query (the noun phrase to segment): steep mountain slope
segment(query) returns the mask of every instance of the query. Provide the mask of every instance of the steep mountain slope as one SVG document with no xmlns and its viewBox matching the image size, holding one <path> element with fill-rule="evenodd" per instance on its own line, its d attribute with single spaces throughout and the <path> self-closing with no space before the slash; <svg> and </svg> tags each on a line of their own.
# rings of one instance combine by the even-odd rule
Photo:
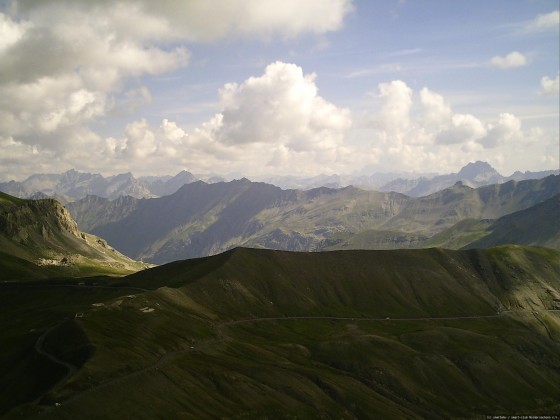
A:
<svg viewBox="0 0 560 420">
<path fill-rule="evenodd" d="M 208 184 L 197 182 L 185 185 L 175 194 L 157 199 L 139 200 L 122 198 L 116 201 L 101 200 L 91 197 L 68 205 L 69 210 L 82 228 L 107 239 L 110 244 L 131 257 L 156 263 L 215 254 L 237 246 L 243 246 L 302 251 L 361 247 L 379 249 L 423 246 L 428 239 L 465 219 L 494 219 L 539 203 L 560 192 L 560 176 L 552 176 L 542 179 L 508 183 L 473 189 L 459 183 L 452 187 L 426 197 L 412 198 L 400 194 L 365 191 L 350 187 L 339 189 L 320 188 L 306 191 L 285 190 L 263 183 L 253 183 L 245 179 L 226 183 Z"/>
<path fill-rule="evenodd" d="M 387 251 L 352 251 L 321 253 L 293 253 L 239 248 L 213 257 L 176 262 L 115 280 L 106 279 L 105 287 L 26 286 L 25 299 L 19 288 L 1 284 L 0 302 L 10 318 L 21 318 L 19 325 L 6 329 L 7 320 L 0 320 L 0 334 L 7 345 L 0 352 L 7 362 L 0 374 L 0 385 L 8 392 L 0 397 L 0 412 L 13 409 L 5 418 L 71 418 L 174 417 L 213 418 L 227 417 L 424 418 L 477 418 L 490 412 L 501 416 L 512 412 L 533 415 L 558 412 L 560 397 L 560 278 L 560 253 L 540 248 L 506 247 L 487 250 L 451 251 L 436 249 Z M 24 356 L 37 343 L 60 363 Z M 61 363 L 69 363 L 80 369 L 67 380 Z M 33 391 L 30 384 L 37 383 L 37 371 L 43 371 L 42 391 Z M 22 316 L 40 295 L 41 309 Z M 70 321 L 55 322 L 78 312 L 81 316 Z M 127 286 L 151 289 L 131 291 Z M 42 403 L 22 404 L 37 399 Z"/>
<path fill-rule="evenodd" d="M 119 221 L 126 217 L 136 209 L 141 201 L 131 196 L 122 196 L 112 200 L 93 195 L 89 195 L 84 198 L 75 202 L 68 203 L 66 207 L 70 212 L 81 230 L 90 231 L 97 226 L 102 226 Z"/>
<path fill-rule="evenodd" d="M 485 236 L 469 244 L 468 248 L 481 247 L 489 247 L 511 243 L 527 245 L 534 245 L 536 244 L 560 250 L 560 194 L 549 199 L 528 209 L 513 213 L 505 216 L 497 220 L 490 226 L 486 229 Z"/>
<path fill-rule="evenodd" d="M 410 201 L 406 208 L 396 216 L 381 226 L 386 229 L 401 230 L 407 232 L 414 232 L 428 227 L 432 232 L 439 232 L 466 218 L 487 219 L 495 219 L 507 214 L 530 207 L 547 199 L 560 192 L 560 176 L 550 176 L 540 180 L 512 181 L 502 184 L 496 184 L 474 189 L 459 182 L 452 187 L 425 197 L 421 197 Z"/>
<path fill-rule="evenodd" d="M 161 177 L 156 177 L 152 182 L 148 182 L 144 181 L 144 185 L 149 189 L 150 193 L 154 196 L 163 196 L 172 194 L 179 190 L 183 185 L 195 182 L 198 180 L 193 174 L 185 170 L 180 172 L 176 175 L 168 179 Z"/>
<path fill-rule="evenodd" d="M 115 250 L 99 237 L 79 231 L 75 222 L 67 211 L 60 203 L 53 199 L 35 200 L 22 200 L 0 192 L 0 247 L 2 251 L 0 259 L 0 279 L 5 280 L 16 278 L 23 273 L 38 277 L 45 277 L 53 275 L 89 275 L 97 273 L 125 274 L 145 268 L 146 265 L 133 261 Z"/>
<path fill-rule="evenodd" d="M 167 262 L 177 259 L 215 254 L 241 244 L 264 247 L 297 250 L 311 250 L 330 233 L 342 230 L 358 231 L 368 226 L 377 225 L 396 214 L 408 198 L 399 194 L 368 192 L 349 187 L 339 190 L 324 188 L 306 191 L 284 190 L 265 183 L 254 183 L 244 179 L 226 183 L 207 184 L 200 182 L 185 185 L 175 194 L 157 199 L 141 200 L 130 206 L 131 212 L 111 211 L 112 202 L 99 203 L 95 208 L 90 201 L 86 207 L 79 201 L 68 206 L 69 210 L 83 226 L 93 226 L 90 231 L 105 238 L 115 247 L 128 255 L 154 262 Z M 108 223 L 101 223 L 85 214 L 120 214 Z"/>
</svg>

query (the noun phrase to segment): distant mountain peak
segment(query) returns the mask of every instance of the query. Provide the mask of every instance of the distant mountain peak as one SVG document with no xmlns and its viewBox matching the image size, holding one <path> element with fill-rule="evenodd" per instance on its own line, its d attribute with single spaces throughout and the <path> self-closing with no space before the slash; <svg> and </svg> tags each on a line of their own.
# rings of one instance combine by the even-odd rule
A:
<svg viewBox="0 0 560 420">
<path fill-rule="evenodd" d="M 243 177 L 239 179 L 235 179 L 231 182 L 236 183 L 245 184 L 249 184 L 253 183 L 248 179 L 249 178 Z"/>
<path fill-rule="evenodd" d="M 133 174 L 129 171 L 129 172 L 118 174 L 113 176 L 112 178 L 117 179 L 130 179 L 134 178 Z"/>
<path fill-rule="evenodd" d="M 458 176 L 460 179 L 473 180 L 477 180 L 481 178 L 498 177 L 502 177 L 491 165 L 486 162 L 480 161 L 475 162 L 471 162 L 466 165 L 459 171 Z"/>
<path fill-rule="evenodd" d="M 171 182 L 175 181 L 184 180 L 190 182 L 197 180 L 197 178 L 191 173 L 185 170 L 182 170 L 182 171 L 178 173 L 174 176 L 167 182 L 171 181 Z"/>
</svg>

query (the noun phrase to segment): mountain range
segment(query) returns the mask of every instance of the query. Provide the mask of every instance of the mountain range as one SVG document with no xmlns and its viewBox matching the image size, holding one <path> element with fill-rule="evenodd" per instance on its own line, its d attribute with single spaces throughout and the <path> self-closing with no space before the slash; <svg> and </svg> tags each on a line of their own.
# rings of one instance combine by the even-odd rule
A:
<svg viewBox="0 0 560 420">
<path fill-rule="evenodd" d="M 460 182 L 451 187 L 424 197 L 416 198 L 393 192 L 366 191 L 353 187 L 334 189 L 323 187 L 310 190 L 284 190 L 269 184 L 252 182 L 246 179 L 210 184 L 199 181 L 185 185 L 172 195 L 156 198 L 139 200 L 131 197 L 123 197 L 113 200 L 92 196 L 68 204 L 67 207 L 81 229 L 103 237 L 114 247 L 132 258 L 159 264 L 175 260 L 216 254 L 237 246 L 303 251 L 312 251 L 359 248 L 369 249 L 419 248 L 430 244 L 430 240 L 439 241 L 441 246 L 461 248 L 488 235 L 499 226 L 482 221 L 499 219 L 506 215 L 524 210 L 550 199 L 552 208 L 557 205 L 560 188 L 560 176 L 552 175 L 542 179 L 509 182 L 476 188 L 469 187 Z M 557 235 L 558 226 L 553 209 L 544 212 L 547 217 L 538 221 L 546 226 L 553 238 Z M 467 218 L 481 223 L 473 231 L 473 224 L 466 223 Z M 459 235 L 462 240 L 453 240 Z M 540 245 L 538 241 L 528 243 Z"/>
<path fill-rule="evenodd" d="M 194 175 L 184 170 L 173 176 L 147 176 L 136 178 L 130 172 L 105 178 L 100 174 L 87 173 L 70 170 L 61 174 L 34 174 L 22 182 L 12 181 L 0 183 L 0 191 L 21 198 L 42 198 L 53 197 L 64 203 L 74 201 L 92 195 L 113 199 L 126 195 L 138 198 L 154 198 L 172 194 L 184 185 L 199 180 L 203 180 L 208 183 L 226 182 L 225 178 L 214 175 Z M 393 191 L 416 197 L 428 195 L 451 186 L 460 181 L 473 188 L 486 185 L 531 179 L 540 179 L 560 171 L 524 172 L 516 172 L 508 177 L 502 176 L 487 163 L 478 161 L 468 164 L 457 173 L 444 175 L 426 174 L 416 176 L 412 173 L 374 173 L 370 175 L 321 175 L 313 177 L 279 176 L 253 179 L 278 186 L 284 189 L 310 189 L 322 187 L 339 188 L 354 186 L 362 189 L 389 192 Z"/>
<path fill-rule="evenodd" d="M 375 173 L 369 174 L 361 173 L 353 175 L 322 175 L 310 177 L 282 176 L 263 178 L 262 181 L 287 189 L 310 189 L 324 186 L 331 188 L 342 188 L 351 185 L 362 189 L 386 192 L 399 192 L 409 196 L 418 197 L 431 194 L 451 186 L 459 181 L 473 188 L 498 183 L 503 183 L 513 180 L 517 181 L 543 178 L 550 175 L 559 174 L 559 170 L 554 170 L 535 172 L 528 171 L 523 173 L 518 171 L 509 176 L 503 176 L 486 162 L 477 161 L 469 163 L 457 173 L 441 175 L 430 173 L 425 174 L 403 173 Z"/>
<path fill-rule="evenodd" d="M 0 183 L 0 191 L 21 198 L 38 198 L 53 197 L 64 203 L 76 200 L 89 195 L 96 195 L 112 199 L 122 196 L 130 196 L 138 198 L 153 197 L 171 194 L 185 184 L 198 180 L 193 175 L 186 171 L 182 171 L 173 177 L 169 176 L 157 177 L 146 177 L 136 178 L 130 173 L 125 173 L 105 178 L 100 174 L 85 173 L 74 170 L 70 170 L 61 174 L 36 174 L 32 175 L 22 182 L 12 181 Z"/>
<path fill-rule="evenodd" d="M 26 200 L 0 193 L 0 390 L 0 416 L 7 419 L 26 418 L 271 418 L 283 417 L 448 419 L 519 413 L 531 417 L 558 412 L 560 397 L 560 175 L 540 179 L 516 181 L 473 188 L 462 182 L 424 197 L 411 197 L 400 193 L 368 191 L 353 187 L 289 190 L 245 179 L 209 184 L 198 180 L 181 186 L 176 192 L 157 198 L 118 197 L 112 200 L 92 195 L 64 205 L 51 198 Z M 173 261 L 156 267 L 129 259 L 114 249 L 155 262 Z M 147 180 L 162 191 L 172 178 Z M 257 248 L 261 247 L 323 252 L 291 252 Z M 419 248 L 425 249 L 363 250 L 367 248 Z M 78 229 L 102 234 L 108 241 Z"/>
</svg>

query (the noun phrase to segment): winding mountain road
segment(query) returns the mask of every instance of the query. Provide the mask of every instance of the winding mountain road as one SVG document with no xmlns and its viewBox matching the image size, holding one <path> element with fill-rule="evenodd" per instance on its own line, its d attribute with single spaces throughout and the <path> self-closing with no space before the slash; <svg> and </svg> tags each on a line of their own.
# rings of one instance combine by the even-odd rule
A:
<svg viewBox="0 0 560 420">
<path fill-rule="evenodd" d="M 161 355 L 151 364 L 81 391 L 63 401 L 64 405 L 70 403 L 89 393 L 109 386 L 120 381 L 139 375 L 148 371 L 157 369 L 175 357 L 185 353 L 204 350 L 226 340 L 227 336 L 223 331 L 224 328 L 244 324 L 263 322 L 278 322 L 300 320 L 348 321 L 357 322 L 401 322 L 434 321 L 468 320 L 483 319 L 493 319 L 498 318 L 508 313 L 519 312 L 509 310 L 498 313 L 486 315 L 440 316 L 393 318 L 394 317 L 347 317 L 325 316 L 287 316 L 250 318 L 223 322 L 214 326 L 217 336 L 196 345 L 166 352 Z M 65 319 L 47 329 L 37 340 L 35 344 L 35 352 L 64 367 L 67 371 L 66 375 L 57 382 L 51 390 L 62 387 L 77 371 L 77 367 L 60 359 L 45 349 L 44 343 L 49 334 L 67 320 Z M 100 288 L 118 290 L 131 290 L 139 292 L 146 292 L 151 290 L 130 286 L 82 285 L 69 284 L 33 285 L 15 285 L 10 286 L 37 287 L 66 287 L 90 289 Z M 553 312 L 560 312 L 557 308 L 542 311 Z M 36 404 L 43 396 L 35 400 Z M 43 407 L 49 409 L 54 407 Z"/>
<path fill-rule="evenodd" d="M 45 349 L 44 344 L 45 340 L 50 333 L 61 325 L 61 324 L 67 320 L 63 320 L 52 326 L 48 329 L 39 337 L 35 343 L 35 349 L 36 353 L 43 356 L 47 358 L 54 363 L 63 366 L 67 371 L 66 375 L 57 382 L 51 389 L 52 390 L 66 383 L 77 371 L 78 367 L 62 360 L 55 356 L 54 354 L 50 353 Z M 40 401 L 43 396 L 42 394 L 36 401 Z"/>
<path fill-rule="evenodd" d="M 465 320 L 486 319 L 493 319 L 498 318 L 508 313 L 514 313 L 520 311 L 503 311 L 498 314 L 486 315 L 444 316 L 439 316 L 408 318 L 374 317 L 345 317 L 323 316 L 295 316 L 251 318 L 238 320 L 228 321 L 215 325 L 215 330 L 217 334 L 216 338 L 210 339 L 194 346 L 190 346 L 180 349 L 169 351 L 158 357 L 158 359 L 149 365 L 102 383 L 93 386 L 78 393 L 61 402 L 64 404 L 68 404 L 90 393 L 112 385 L 123 380 L 132 378 L 148 371 L 157 369 L 175 357 L 188 352 L 192 352 L 204 350 L 226 340 L 227 335 L 223 333 L 223 329 L 228 327 L 247 323 L 289 321 L 298 320 L 315 320 L 338 321 L 369 322 L 395 322 L 428 321 Z M 67 376 L 56 385 L 58 386 L 71 376 L 70 371 Z M 560 310 L 542 310 L 549 312 L 560 312 Z M 46 336 L 49 330 L 43 335 Z"/>
</svg>

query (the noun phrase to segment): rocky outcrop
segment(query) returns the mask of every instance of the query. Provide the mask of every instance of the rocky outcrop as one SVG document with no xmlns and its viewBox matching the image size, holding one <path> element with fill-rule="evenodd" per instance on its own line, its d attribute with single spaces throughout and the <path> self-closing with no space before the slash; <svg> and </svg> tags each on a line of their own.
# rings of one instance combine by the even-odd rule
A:
<svg viewBox="0 0 560 420">
<path fill-rule="evenodd" d="M 22 205 L 0 209 L 0 232 L 10 238 L 17 240 L 24 240 L 29 237 L 32 232 L 39 233 L 43 238 L 47 239 L 56 231 L 64 232 L 78 238 L 81 235 L 76 223 L 65 208 L 57 201 L 52 199 L 24 201 Z"/>
<path fill-rule="evenodd" d="M 22 200 L 0 193 L 0 236 L 1 252 L 33 263 L 38 266 L 45 266 L 63 268 L 62 275 L 79 276 L 82 271 L 90 276 L 94 273 L 106 274 L 123 274 L 143 269 L 146 265 L 135 261 L 121 254 L 113 248 L 104 240 L 96 236 L 81 232 L 71 215 L 61 203 L 53 199 L 29 200 Z M 0 258 L 0 280 L 15 273 L 2 273 L 2 262 Z"/>
</svg>

